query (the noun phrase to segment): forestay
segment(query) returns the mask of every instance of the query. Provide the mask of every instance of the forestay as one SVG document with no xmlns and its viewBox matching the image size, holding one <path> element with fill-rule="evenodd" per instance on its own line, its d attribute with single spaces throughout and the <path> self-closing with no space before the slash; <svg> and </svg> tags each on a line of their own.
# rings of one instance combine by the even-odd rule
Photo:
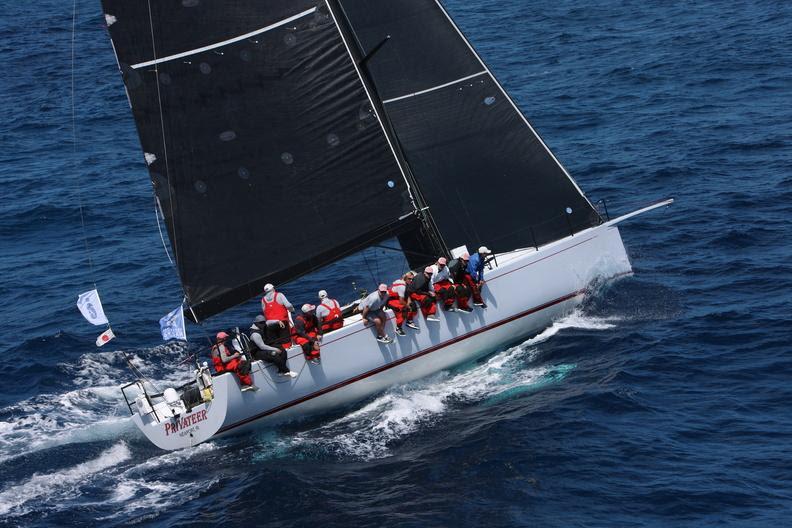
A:
<svg viewBox="0 0 792 528">
<path fill-rule="evenodd" d="M 181 281 L 197 319 L 202 319 L 255 296 L 265 283 L 290 280 L 377 241 L 415 227 L 414 206 L 398 164 L 326 4 L 302 0 L 243 0 L 232 2 L 102 0 L 103 6 L 158 201 L 164 214 Z"/>
</svg>

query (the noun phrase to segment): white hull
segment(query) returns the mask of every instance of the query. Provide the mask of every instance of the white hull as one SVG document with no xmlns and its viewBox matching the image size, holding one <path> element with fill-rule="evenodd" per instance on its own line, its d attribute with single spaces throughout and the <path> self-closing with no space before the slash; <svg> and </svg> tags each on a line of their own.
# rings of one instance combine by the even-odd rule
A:
<svg viewBox="0 0 792 528">
<path fill-rule="evenodd" d="M 631 273 L 631 266 L 615 223 L 618 219 L 542 247 L 538 251 L 532 248 L 497 256 L 497 266 L 485 272 L 486 285 L 482 293 L 488 307 L 470 313 L 438 311 L 440 323 L 426 322 L 420 314 L 416 319 L 420 331 L 406 329 L 407 337 L 395 337 L 393 320 L 386 327 L 395 342 L 385 345 L 376 341 L 373 327 L 364 325 L 358 317 L 341 329 L 325 335 L 319 364 L 306 363 L 298 346 L 289 350 L 289 367 L 299 375 L 293 379 L 280 377 L 274 368 L 258 361 L 253 364 L 254 383 L 261 390 L 241 393 L 236 375 L 224 374 L 214 377 L 215 396 L 212 401 L 195 409 L 175 428 L 169 419 L 158 423 L 150 416 L 133 415 L 134 422 L 155 444 L 164 449 L 176 449 L 190 446 L 215 436 L 239 432 L 279 421 L 295 419 L 333 409 L 364 399 L 393 385 L 411 381 L 474 359 L 539 332 L 581 302 L 587 288 L 592 282 Z"/>
</svg>

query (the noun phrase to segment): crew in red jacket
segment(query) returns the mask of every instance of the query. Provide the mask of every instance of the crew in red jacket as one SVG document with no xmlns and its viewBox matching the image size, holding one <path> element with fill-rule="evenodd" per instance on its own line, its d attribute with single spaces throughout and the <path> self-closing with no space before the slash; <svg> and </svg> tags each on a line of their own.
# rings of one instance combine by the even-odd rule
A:
<svg viewBox="0 0 792 528">
<path fill-rule="evenodd" d="M 416 275 L 411 283 L 407 285 L 406 291 L 409 295 L 411 300 L 415 301 L 420 307 L 423 314 L 427 321 L 436 322 L 440 322 L 436 315 L 436 305 L 435 292 L 431 284 L 431 280 L 433 268 L 430 266 L 425 268 L 423 274 Z"/>
<path fill-rule="evenodd" d="M 316 317 L 313 312 L 315 307 L 309 304 L 304 304 L 301 309 L 302 313 L 294 318 L 294 326 L 292 330 L 292 338 L 294 342 L 302 347 L 306 359 L 313 362 L 317 362 L 320 357 L 320 344 L 317 338 L 318 322 Z"/>
<path fill-rule="evenodd" d="M 407 285 L 413 282 L 414 273 L 410 271 L 405 274 L 402 278 L 394 281 L 388 291 L 388 297 L 387 306 L 395 313 L 396 327 L 395 333 L 400 336 L 405 336 L 406 334 L 403 329 L 403 325 L 406 319 L 407 326 L 414 329 L 418 329 L 418 326 L 412 321 L 417 314 L 417 308 L 415 302 L 411 300 L 407 292 Z"/>
<path fill-rule="evenodd" d="M 342 328 L 344 324 L 344 320 L 339 302 L 337 300 L 330 298 L 325 290 L 322 290 L 317 293 L 321 303 L 316 307 L 315 314 L 322 333 Z"/>
<path fill-rule="evenodd" d="M 448 266 L 454 285 L 455 294 L 458 309 L 468 313 L 473 312 L 469 305 L 469 300 L 475 286 L 471 275 L 467 270 L 469 258 L 469 253 L 463 253 L 460 257 L 451 261 Z"/>
<path fill-rule="evenodd" d="M 275 344 L 280 345 L 287 349 L 291 346 L 290 327 L 289 313 L 295 310 L 283 293 L 277 292 L 272 284 L 266 284 L 264 287 L 264 295 L 261 300 L 262 312 L 266 320 L 266 324 L 268 336 L 267 340 Z"/>
<path fill-rule="evenodd" d="M 257 390 L 257 386 L 253 385 L 250 373 L 250 364 L 242 353 L 236 350 L 233 346 L 232 340 L 228 339 L 229 335 L 225 332 L 219 332 L 216 336 L 216 344 L 211 347 L 211 355 L 213 364 L 217 373 L 232 372 L 237 375 L 241 383 L 241 391 Z"/>
<path fill-rule="evenodd" d="M 437 297 L 442 300 L 444 311 L 455 311 L 453 306 L 455 297 L 454 292 L 454 288 L 448 267 L 446 258 L 440 257 L 435 264 L 431 266 L 432 271 L 431 282 L 432 286 L 437 294 Z"/>
</svg>

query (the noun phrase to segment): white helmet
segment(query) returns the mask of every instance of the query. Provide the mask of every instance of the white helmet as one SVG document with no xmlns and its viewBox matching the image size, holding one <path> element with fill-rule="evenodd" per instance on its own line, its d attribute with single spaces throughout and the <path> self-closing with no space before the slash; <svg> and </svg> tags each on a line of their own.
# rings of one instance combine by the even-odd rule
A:
<svg viewBox="0 0 792 528">
<path fill-rule="evenodd" d="M 318 298 L 321 299 L 325 299 L 328 295 L 326 291 L 324 290 L 320 290 L 318 293 Z"/>
<path fill-rule="evenodd" d="M 267 283 L 264 287 L 263 289 L 264 293 L 268 293 L 274 290 L 274 285 L 270 283 Z"/>
<path fill-rule="evenodd" d="M 313 305 L 309 304 L 304 304 L 301 309 L 303 313 L 308 313 L 314 309 L 315 308 Z"/>
<path fill-rule="evenodd" d="M 483 254 L 491 254 L 491 252 L 486 246 L 482 246 L 478 248 L 478 253 Z"/>
</svg>

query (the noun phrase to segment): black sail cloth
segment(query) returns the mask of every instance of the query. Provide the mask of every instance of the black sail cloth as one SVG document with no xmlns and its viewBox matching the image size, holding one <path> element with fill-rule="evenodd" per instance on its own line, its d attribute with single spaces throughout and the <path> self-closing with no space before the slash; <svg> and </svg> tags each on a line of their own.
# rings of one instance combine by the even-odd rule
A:
<svg viewBox="0 0 792 528">
<path fill-rule="evenodd" d="M 199 320 L 259 294 L 264 283 L 290 280 L 375 242 L 414 227 L 413 206 L 400 170 L 334 23 L 323 4 L 290 0 L 271 1 L 203 2 L 104 0 L 103 4 L 157 198 L 162 207 L 183 287 Z"/>
<path fill-rule="evenodd" d="M 502 251 L 550 242 L 601 222 L 599 215 L 525 120 L 466 42 L 438 3 L 433 0 L 336 0 L 363 56 L 389 35 L 388 42 L 368 59 L 366 66 L 414 176 L 430 208 L 432 216 L 449 248 L 465 244 L 472 249 L 483 243 Z"/>
<path fill-rule="evenodd" d="M 393 149 L 406 163 L 447 246 L 486 244 L 504 250 L 546 243 L 601 222 L 598 214 L 509 99 L 435 0 L 329 0 L 349 41 L 347 49 L 325 2 L 285 0 L 223 2 L 184 0 L 153 1 L 103 0 L 106 18 L 127 89 L 156 194 L 163 211 L 183 286 L 199 320 L 255 296 L 264 283 L 293 279 L 384 238 L 396 235 L 419 255 L 429 248 Z M 350 56 L 364 57 L 387 37 L 389 41 L 360 66 L 386 122 L 387 137 L 377 119 Z"/>
</svg>

